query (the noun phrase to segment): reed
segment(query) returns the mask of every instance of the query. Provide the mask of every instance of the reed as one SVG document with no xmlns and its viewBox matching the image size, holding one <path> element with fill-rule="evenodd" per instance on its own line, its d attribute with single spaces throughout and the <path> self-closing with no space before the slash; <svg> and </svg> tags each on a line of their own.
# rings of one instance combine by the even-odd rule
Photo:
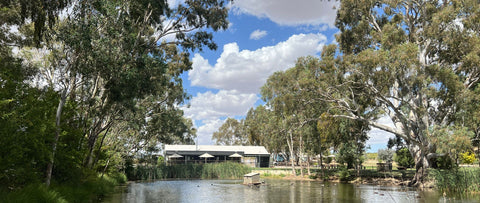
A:
<svg viewBox="0 0 480 203">
<path fill-rule="evenodd" d="M 200 178 L 205 179 L 235 179 L 243 177 L 243 175 L 250 172 L 251 168 L 243 164 L 231 162 L 226 162 L 222 163 L 200 164 L 193 164 L 177 165 L 167 166 L 163 165 L 157 166 L 137 166 L 134 171 L 133 176 L 127 178 L 133 180 L 144 180 L 167 179 L 196 179 Z"/>
<path fill-rule="evenodd" d="M 458 168 L 449 170 L 445 170 L 431 169 L 429 172 L 429 178 L 434 180 L 436 186 L 441 192 L 466 194 L 467 193 L 476 193 L 480 192 L 480 168 Z"/>
<path fill-rule="evenodd" d="M 206 179 L 237 179 L 243 177 L 243 176 L 251 171 L 251 168 L 243 164 L 231 162 L 223 162 L 225 163 L 209 164 L 205 164 L 203 167 L 201 178 Z"/>
</svg>

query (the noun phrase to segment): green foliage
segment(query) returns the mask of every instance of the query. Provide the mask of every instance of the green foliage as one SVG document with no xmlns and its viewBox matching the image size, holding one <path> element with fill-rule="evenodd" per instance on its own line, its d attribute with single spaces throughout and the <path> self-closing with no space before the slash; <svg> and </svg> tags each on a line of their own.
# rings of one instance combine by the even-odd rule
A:
<svg viewBox="0 0 480 203">
<path fill-rule="evenodd" d="M 68 201 L 57 191 L 49 189 L 43 184 L 31 184 L 20 190 L 14 192 L 2 194 L 0 191 L 0 202 L 11 203 L 9 202 L 21 203 L 38 202 L 42 202 L 49 203 L 47 202 L 58 203 L 67 203 Z"/>
<path fill-rule="evenodd" d="M 432 164 L 432 167 L 438 169 L 454 169 L 458 167 L 454 160 L 449 156 L 441 156 L 443 157 L 439 157 L 435 158 Z"/>
<path fill-rule="evenodd" d="M 158 156 L 156 165 L 158 166 L 166 164 L 165 163 L 165 157 L 163 156 Z"/>
<path fill-rule="evenodd" d="M 107 193 L 112 183 L 125 182 L 121 175 L 107 176 L 123 169 L 130 175 L 134 174 L 132 156 L 134 151 L 146 151 L 151 154 L 158 143 L 193 143 L 195 132 L 192 121 L 183 117 L 183 112 L 179 107 L 188 97 L 183 89 L 181 74 L 191 69 L 190 51 L 201 50 L 205 47 L 215 49 L 212 32 L 227 28 L 228 0 L 212 1 L 207 0 L 185 1 L 179 5 L 170 7 L 166 1 L 118 1 L 98 0 L 73 3 L 69 0 L 51 1 L 38 0 L 26 1 L 0 1 L 0 21 L 4 26 L 0 31 L 0 177 L 2 191 L 15 192 L 44 181 L 49 185 L 51 173 L 53 187 L 73 183 L 77 184 L 65 188 L 76 188 L 69 191 L 58 190 L 62 194 L 73 194 L 65 198 L 70 201 L 75 197 L 86 196 L 80 202 L 90 202 L 88 193 Z M 21 37 L 9 32 L 11 26 L 18 26 Z M 13 57 L 12 47 L 20 49 L 18 55 L 23 61 Z M 168 32 L 177 38 L 168 42 L 163 41 Z M 68 6 L 69 11 L 64 18 L 60 18 L 60 11 Z M 96 174 L 107 174 L 97 181 Z"/>
<path fill-rule="evenodd" d="M 363 163 L 364 159 L 363 152 L 364 154 L 364 148 L 359 148 L 364 145 L 360 144 L 356 146 L 354 142 L 347 142 L 342 144 L 341 144 L 340 148 L 336 157 L 337 158 L 337 162 L 342 164 L 346 164 L 347 169 L 356 168 L 358 167 Z"/>
<path fill-rule="evenodd" d="M 347 181 L 352 180 L 350 179 L 354 176 L 351 176 L 350 172 L 346 166 L 340 166 L 337 172 L 337 174 L 340 180 L 343 181 Z"/>
<path fill-rule="evenodd" d="M 398 165 L 399 166 L 407 168 L 410 168 L 414 166 L 415 165 L 413 157 L 412 158 L 410 151 L 409 152 L 408 148 L 402 148 L 398 150 L 397 149 L 396 155 L 394 158 Z"/>
<path fill-rule="evenodd" d="M 243 120 L 239 121 L 237 119 L 231 118 L 227 118 L 227 119 L 218 130 L 219 131 L 214 132 L 212 136 L 212 140 L 215 141 L 215 144 L 220 145 L 247 145 L 248 143 L 248 139 L 246 134 L 244 130 L 244 122 Z"/>
<path fill-rule="evenodd" d="M 121 184 L 126 183 L 126 176 L 121 173 L 114 173 L 112 174 L 107 174 L 102 177 L 92 176 L 87 177 L 77 182 L 61 183 L 63 184 L 54 183 L 48 188 L 43 184 L 30 184 L 23 188 L 13 191 L 0 190 L 0 202 L 44 202 L 54 202 L 58 203 L 75 202 L 90 202 L 95 201 L 109 193 L 113 192 L 114 186 Z"/>
<path fill-rule="evenodd" d="M 443 127 L 435 126 L 432 131 L 433 136 L 430 138 L 432 143 L 435 143 L 439 149 L 438 150 L 439 152 L 446 153 L 454 159 L 458 157 L 460 153 L 470 150 L 472 147 L 471 140 L 474 136 L 473 132 L 469 130 L 465 127 Z"/>
<path fill-rule="evenodd" d="M 472 137 L 471 132 L 478 132 L 478 101 L 472 90 L 479 86 L 478 74 L 479 50 L 479 46 L 471 44 L 480 41 L 478 24 L 474 26 L 471 22 L 476 22 L 480 13 L 478 1 L 474 0 L 456 1 L 410 1 L 406 0 L 390 1 L 342 0 L 335 23 L 340 32 L 336 37 L 338 50 L 332 54 L 327 50 L 322 53 L 322 63 L 330 64 L 328 73 L 319 72 L 319 78 L 323 74 L 329 77 L 321 80 L 329 81 L 325 87 L 319 86 L 318 95 L 329 101 L 330 108 L 340 110 L 334 115 L 358 120 L 369 121 L 370 125 L 393 133 L 402 138 L 411 150 L 415 149 L 417 171 L 421 172 L 432 163 L 427 157 L 439 153 L 449 153 L 455 159 L 457 154 L 471 147 L 468 142 Z M 392 127 L 388 127 L 377 121 L 382 116 L 386 116 L 396 124 Z M 424 173 L 419 173 L 411 183 L 420 183 Z M 430 131 L 437 126 L 450 129 L 438 129 L 437 133 Z M 367 111 L 366 115 L 360 114 Z M 462 16 L 460 21 L 458 16 Z"/>
<path fill-rule="evenodd" d="M 2 87 L 0 91 L 0 131 L 0 172 L 0 177 L 1 187 L 16 189 L 28 184 L 42 182 L 43 172 L 48 160 L 54 129 L 54 121 L 55 109 L 51 106 L 57 104 L 57 93 L 50 89 L 42 90 L 30 87 L 26 84 L 22 82 L 29 78 L 30 70 L 21 66 L 20 61 L 9 57 L 4 57 L 0 56 L 0 83 Z"/>
<path fill-rule="evenodd" d="M 442 192 L 444 191 L 448 193 L 476 193 L 480 192 L 480 168 L 473 168 L 467 167 L 469 168 L 462 168 L 451 170 L 443 170 L 431 169 L 429 172 L 429 177 L 434 180 L 437 188 Z"/>
</svg>

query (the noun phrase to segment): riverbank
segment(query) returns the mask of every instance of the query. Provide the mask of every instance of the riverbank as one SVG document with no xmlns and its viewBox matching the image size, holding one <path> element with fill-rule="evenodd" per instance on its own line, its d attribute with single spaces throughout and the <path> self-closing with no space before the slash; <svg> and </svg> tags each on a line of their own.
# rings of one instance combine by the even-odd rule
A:
<svg viewBox="0 0 480 203">
<path fill-rule="evenodd" d="M 287 168 L 283 169 L 269 169 L 254 169 L 252 172 L 260 173 L 262 178 L 282 179 L 287 180 L 316 181 L 339 182 L 346 182 L 354 184 L 362 184 L 388 186 L 407 186 L 410 181 L 416 172 L 412 169 L 408 170 L 395 170 L 383 172 L 375 170 L 361 170 L 358 176 L 355 171 L 343 169 L 330 169 L 322 171 L 320 170 L 312 170 L 310 175 L 301 176 L 298 169 L 296 176 L 292 175 L 292 170 Z M 461 167 L 456 169 L 448 170 L 430 169 L 426 181 L 418 187 L 421 189 L 428 190 L 434 189 L 441 192 L 452 193 L 472 193 L 476 194 L 480 193 L 480 168 L 476 167 Z"/>
<path fill-rule="evenodd" d="M 279 175 L 276 175 L 261 173 L 261 178 L 272 179 L 292 180 L 305 181 L 312 181 L 329 182 L 336 183 L 343 182 L 355 184 L 381 185 L 382 186 L 407 186 L 410 180 L 404 180 L 390 177 L 386 178 L 357 177 L 349 181 L 342 181 L 339 177 L 335 176 L 328 177 L 327 179 L 317 178 L 312 178 L 312 176 L 305 175 L 303 176 L 297 175 L 299 176 L 294 176 L 291 174 L 287 174 L 279 173 Z M 253 171 L 258 172 L 258 169 Z"/>
<path fill-rule="evenodd" d="M 115 186 L 125 184 L 127 180 L 125 175 L 120 173 L 101 176 L 92 175 L 78 182 L 72 183 L 71 182 L 63 183 L 52 182 L 51 186 L 47 187 L 42 183 L 32 183 L 20 189 L 12 191 L 0 191 L 0 202 L 10 203 L 11 202 L 19 203 L 42 202 L 64 203 L 73 202 L 98 202 L 102 200 L 102 198 L 114 191 Z"/>
</svg>

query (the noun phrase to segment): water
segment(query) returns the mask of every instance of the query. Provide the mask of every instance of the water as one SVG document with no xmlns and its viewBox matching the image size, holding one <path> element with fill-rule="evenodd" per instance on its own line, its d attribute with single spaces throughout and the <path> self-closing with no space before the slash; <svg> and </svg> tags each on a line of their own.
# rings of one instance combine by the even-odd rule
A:
<svg viewBox="0 0 480 203">
<path fill-rule="evenodd" d="M 432 191 L 428 192 L 415 190 L 411 188 L 403 187 L 346 184 L 338 183 L 328 183 L 304 181 L 292 181 L 284 180 L 266 179 L 264 185 L 251 187 L 242 185 L 242 180 L 182 180 L 132 183 L 126 186 L 119 188 L 119 192 L 108 197 L 104 202 L 132 202 L 136 203 L 151 202 L 206 202 L 213 203 L 217 202 L 221 203 L 228 202 L 272 202 L 276 203 L 285 202 L 383 202 L 381 203 L 393 202 L 478 202 L 480 198 L 476 197 L 465 198 L 455 197 L 447 197 L 447 200 L 437 192 Z"/>
</svg>

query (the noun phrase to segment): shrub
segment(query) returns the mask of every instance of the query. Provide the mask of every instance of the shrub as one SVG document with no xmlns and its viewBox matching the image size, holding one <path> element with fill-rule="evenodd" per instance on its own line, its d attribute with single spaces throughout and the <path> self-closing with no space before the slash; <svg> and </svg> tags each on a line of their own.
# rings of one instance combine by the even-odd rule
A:
<svg viewBox="0 0 480 203">
<path fill-rule="evenodd" d="M 398 163 L 398 166 L 409 168 L 413 167 L 415 163 L 413 158 L 411 155 L 410 151 L 406 148 L 402 148 L 398 150 L 397 149 L 396 155 L 394 160 Z"/>
<path fill-rule="evenodd" d="M 346 166 L 340 166 L 338 170 L 338 175 L 341 181 L 346 181 L 350 180 L 351 176 L 350 172 L 349 171 Z"/>
<path fill-rule="evenodd" d="M 457 166 L 453 160 L 450 156 L 442 156 L 434 159 L 432 164 L 432 168 L 443 169 L 453 169 L 457 167 Z"/>
</svg>

